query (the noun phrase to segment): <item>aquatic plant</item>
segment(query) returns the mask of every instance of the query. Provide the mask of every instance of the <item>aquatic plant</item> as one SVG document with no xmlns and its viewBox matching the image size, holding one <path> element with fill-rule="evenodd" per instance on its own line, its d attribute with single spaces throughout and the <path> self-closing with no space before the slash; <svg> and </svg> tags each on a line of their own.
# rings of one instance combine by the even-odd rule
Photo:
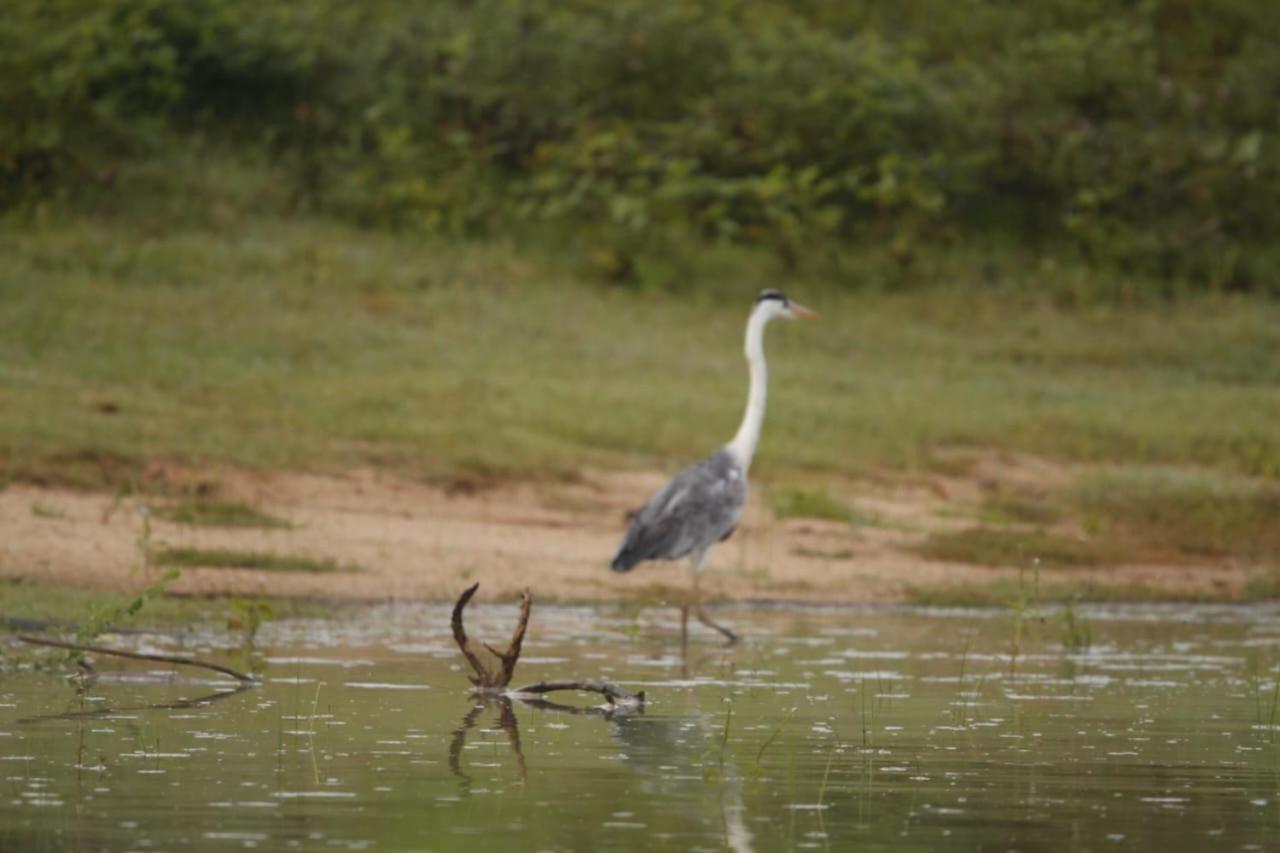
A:
<svg viewBox="0 0 1280 853">
<path fill-rule="evenodd" d="M 1064 606 L 1061 612 L 1062 624 L 1062 644 L 1064 648 L 1074 652 L 1088 649 L 1092 642 L 1092 629 L 1089 623 L 1078 615 L 1073 601 L 1068 601 Z"/>
<path fill-rule="evenodd" d="M 1040 584 L 1040 561 L 1038 557 L 1031 560 L 1032 580 L 1029 587 L 1026 580 L 1026 566 L 1019 566 L 1018 595 L 1009 605 L 1012 616 L 1012 635 L 1010 643 L 1010 674 L 1016 671 L 1017 661 L 1022 649 L 1027 623 L 1031 620 L 1043 622 L 1044 615 L 1040 608 L 1039 588 Z"/>
<path fill-rule="evenodd" d="M 116 626 L 135 617 L 151 600 L 163 595 L 168 586 L 180 577 L 180 570 L 170 567 L 159 578 L 125 603 L 117 605 L 109 605 L 98 609 L 76 629 L 75 636 L 81 642 L 91 641 Z"/>
</svg>

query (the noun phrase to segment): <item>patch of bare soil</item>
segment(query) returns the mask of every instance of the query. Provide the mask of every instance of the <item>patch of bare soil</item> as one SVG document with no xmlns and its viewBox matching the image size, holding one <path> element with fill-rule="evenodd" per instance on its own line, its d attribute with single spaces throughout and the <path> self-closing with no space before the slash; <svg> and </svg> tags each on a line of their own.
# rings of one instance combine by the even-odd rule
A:
<svg viewBox="0 0 1280 853">
<path fill-rule="evenodd" d="M 14 485 L 0 493 L 0 577 L 25 578 L 77 586 L 137 590 L 158 570 L 144 568 L 144 518 L 149 518 L 150 545 L 302 555 L 361 566 L 359 573 L 314 573 L 189 566 L 170 589 L 191 594 L 297 596 L 360 600 L 416 599 L 453 601 L 463 587 L 480 580 L 486 597 L 509 598 L 529 586 L 545 601 L 680 600 L 690 582 L 684 563 L 647 563 L 622 576 L 607 566 L 624 528 L 626 509 L 639 505 L 665 479 L 659 474 L 593 473 L 573 483 L 500 485 L 468 493 L 403 480 L 383 471 L 356 471 L 345 476 L 173 470 L 168 478 L 196 482 L 219 498 L 243 501 L 293 523 L 288 529 L 220 528 L 172 524 L 145 514 L 159 499 L 146 496 L 121 498 L 52 486 Z M 1017 576 L 1017 569 L 930 561 L 911 549 L 931 532 L 973 525 L 964 512 L 993 482 L 1052 486 L 1065 477 L 1063 470 L 1039 461 L 1001 454 L 971 460 L 955 475 L 918 475 L 845 483 L 834 489 L 874 522 L 858 525 L 799 519 L 777 521 L 757 489 L 736 535 L 714 551 L 701 583 L 708 597 L 728 600 L 845 603 L 902 601 L 914 590 L 949 588 Z M 1229 565 L 1119 566 L 1064 570 L 1050 581 L 1084 581 L 1228 598 L 1241 594 L 1248 568 Z"/>
</svg>

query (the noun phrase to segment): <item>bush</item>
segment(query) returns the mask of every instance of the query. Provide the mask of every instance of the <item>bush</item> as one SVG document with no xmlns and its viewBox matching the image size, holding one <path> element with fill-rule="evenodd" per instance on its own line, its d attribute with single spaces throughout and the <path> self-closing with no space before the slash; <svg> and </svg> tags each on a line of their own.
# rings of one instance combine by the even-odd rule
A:
<svg viewBox="0 0 1280 853">
<path fill-rule="evenodd" d="M 1013 6 L 993 0 L 918 0 L 912 3 L 785 3 L 769 0 L 500 0 L 292 4 L 221 0 L 19 0 L 0 25 L 0 201 L 8 207 L 85 176 L 100 176 L 113 161 L 211 135 L 274 156 L 298 201 L 380 224 L 467 234 L 543 220 L 590 228 L 611 249 L 625 254 L 672 234 L 769 246 L 793 264 L 847 241 L 875 241 L 907 261 L 916 245 L 993 235 L 1083 257 L 1102 267 L 1221 288 L 1280 290 L 1280 254 L 1268 244 L 1280 225 L 1279 60 L 1276 19 L 1266 0 L 1050 0 Z"/>
</svg>

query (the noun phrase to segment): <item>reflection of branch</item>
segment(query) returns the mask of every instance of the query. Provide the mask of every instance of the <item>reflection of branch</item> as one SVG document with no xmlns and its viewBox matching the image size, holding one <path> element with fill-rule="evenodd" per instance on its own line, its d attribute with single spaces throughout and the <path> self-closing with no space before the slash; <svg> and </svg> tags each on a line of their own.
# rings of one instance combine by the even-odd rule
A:
<svg viewBox="0 0 1280 853">
<path fill-rule="evenodd" d="M 188 657 L 134 652 L 93 645 L 78 644 L 23 635 L 19 635 L 18 639 L 29 644 L 73 650 L 133 659 L 199 667 L 215 671 L 234 678 L 244 684 L 255 684 L 255 678 L 223 665 Z"/>
<path fill-rule="evenodd" d="M 468 732 L 474 728 L 481 713 L 496 703 L 498 710 L 498 724 L 506 733 L 509 747 L 515 759 L 517 782 L 523 785 L 526 780 L 527 770 L 521 744 L 517 720 L 512 704 L 506 696 L 489 694 L 483 697 L 464 717 L 461 724 L 453 733 L 449 754 L 449 765 L 451 772 L 461 780 L 464 790 L 469 791 L 472 779 L 461 770 L 461 757 Z"/>
<path fill-rule="evenodd" d="M 526 704 L 544 709 L 611 718 L 615 709 L 643 709 L 644 693 L 634 693 L 606 682 L 595 680 L 567 680 L 543 681 L 512 691 L 508 689 L 520 655 L 531 612 L 532 596 L 527 588 L 522 594 L 520 614 L 510 642 L 503 652 L 487 644 L 483 646 L 500 661 L 501 671 L 494 673 L 473 649 L 464 627 L 464 610 L 479 587 L 477 582 L 462 592 L 452 609 L 451 628 L 455 642 L 474 674 L 469 677 L 479 700 L 464 717 L 459 727 L 454 730 L 449 751 L 449 769 L 460 781 L 464 792 L 470 790 L 471 779 L 462 769 L 462 755 L 468 734 L 475 726 L 482 711 L 496 704 L 498 711 L 498 724 L 506 732 L 509 748 L 515 759 L 517 782 L 525 783 L 527 770 L 520 739 L 518 725 L 511 699 L 518 699 Z M 608 708 L 576 708 L 539 698 L 544 694 L 564 690 L 579 690 L 602 694 L 608 702 Z"/>
<path fill-rule="evenodd" d="M 454 730 L 449 752 L 449 765 L 451 772 L 461 780 L 465 791 L 470 789 L 470 777 L 461 771 L 461 756 L 465 743 L 467 733 L 473 728 L 479 715 L 487 707 L 487 702 L 477 704 L 465 715 L 459 728 Z"/>
<path fill-rule="evenodd" d="M 464 716 L 459 727 L 453 731 L 448 760 L 450 771 L 459 779 L 464 792 L 470 792 L 472 779 L 462 768 L 462 756 L 468 733 L 475 727 L 482 712 L 496 705 L 498 712 L 498 724 L 506 733 L 509 747 L 515 762 L 516 781 L 522 785 L 526 782 L 527 769 L 521 743 L 518 722 L 511 699 L 517 699 L 527 706 L 549 711 L 596 717 L 611 721 L 616 714 L 643 713 L 643 694 L 632 694 L 601 682 L 542 682 L 508 694 L 478 693 L 478 701 Z M 583 686 L 584 684 L 609 688 L 620 694 L 616 705 L 612 699 L 607 707 L 580 707 L 562 704 L 538 698 L 540 694 L 562 689 L 588 689 L 609 696 L 605 691 Z"/>
<path fill-rule="evenodd" d="M 221 689 L 198 697 L 169 702 L 119 707 L 101 707 L 88 711 L 72 712 L 34 716 L 21 719 L 17 722 L 24 724 L 55 720 L 70 720 L 89 719 L 107 716 L 117 713 L 146 710 L 170 710 L 200 707 L 239 694 L 256 685 L 252 682 L 243 682 L 234 687 Z"/>
<path fill-rule="evenodd" d="M 515 698 L 523 698 L 527 694 L 540 695 L 556 691 L 573 690 L 597 693 L 603 696 L 611 706 L 616 704 L 631 705 L 643 705 L 645 698 L 644 692 L 633 693 L 610 683 L 596 680 L 553 680 L 538 682 L 509 692 Z"/>
<path fill-rule="evenodd" d="M 521 744 L 518 723 L 511 702 L 505 697 L 501 697 L 499 704 L 499 724 L 507 735 L 509 747 L 514 756 L 516 763 L 517 781 L 522 785 L 526 782 L 527 770 Z"/>
</svg>

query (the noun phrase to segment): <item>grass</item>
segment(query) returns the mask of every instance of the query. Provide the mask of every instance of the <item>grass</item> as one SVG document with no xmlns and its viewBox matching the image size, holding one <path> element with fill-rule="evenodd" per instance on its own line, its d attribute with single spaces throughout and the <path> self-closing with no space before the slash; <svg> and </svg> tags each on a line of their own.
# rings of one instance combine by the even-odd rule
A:
<svg viewBox="0 0 1280 853">
<path fill-rule="evenodd" d="M 86 624 L 100 614 L 125 608 L 137 594 L 77 588 L 22 580 L 0 579 L 0 617 L 72 625 Z M 223 624 L 235 610 L 232 600 L 164 595 L 149 601 L 129 625 L 159 628 L 185 628 L 202 623 Z M 332 614 L 338 605 L 290 599 L 272 599 L 276 617 L 315 616 Z"/>
<path fill-rule="evenodd" d="M 789 489 L 774 495 L 771 502 L 775 514 L 779 519 L 794 518 L 809 518 L 848 522 L 853 514 L 850 507 L 845 503 L 831 496 L 827 492 L 796 489 Z"/>
<path fill-rule="evenodd" d="M 150 560 L 153 565 L 219 568 L 253 569 L 267 571 L 324 573 L 335 572 L 361 572 L 360 567 L 352 564 L 340 564 L 332 559 L 223 549 L 180 548 L 162 548 L 152 551 Z"/>
<path fill-rule="evenodd" d="M 1031 524 L 1040 526 L 1052 524 L 1060 520 L 1063 512 L 1046 497 L 1025 495 L 1010 493 L 997 493 L 987 497 L 982 504 L 978 516 L 981 521 L 997 525 L 1016 524 Z"/>
<path fill-rule="evenodd" d="M 1093 565 L 1106 560 L 1109 555 L 1102 551 L 1093 543 L 1064 537 L 1040 530 L 1028 531 L 978 527 L 952 531 L 934 532 L 915 549 L 921 554 L 932 559 L 997 566 L 1027 566 L 1037 559 L 1042 567 L 1059 568 Z"/>
<path fill-rule="evenodd" d="M 152 508 L 153 514 L 158 518 L 176 523 L 199 526 L 236 527 L 288 528 L 293 525 L 287 520 L 271 515 L 243 502 L 222 500 L 196 499 Z"/>
<path fill-rule="evenodd" d="M 920 549 L 923 554 L 940 559 L 994 565 L 1022 565 L 1037 557 L 1044 566 L 1070 566 L 1122 561 L 1163 563 L 1235 558 L 1260 566 L 1280 562 L 1280 485 L 1273 480 L 1199 468 L 1176 468 L 1168 466 L 1108 465 L 1089 468 L 1071 484 L 1053 493 L 1001 491 L 987 497 L 976 513 L 981 526 L 956 532 L 933 533 Z M 1043 528 L 1063 522 L 1086 532 L 1086 538 L 1060 536 Z"/>
<path fill-rule="evenodd" d="M 1039 294 L 1081 291 L 1095 273 L 1065 263 L 1047 267 L 1014 246 L 998 252 L 943 246 L 922 254 L 911 270 L 887 278 L 872 249 L 843 258 L 839 270 L 788 271 L 759 251 L 708 247 L 688 251 L 679 294 L 602 284 L 580 265 L 584 236 L 524 244 L 518 237 L 465 243 L 372 231 L 301 216 L 272 215 L 252 170 L 209 157 L 187 163 L 150 165 L 155 192 L 98 200 L 95 212 L 62 211 L 10 224 L 0 234 L 0 341 L 0 478 L 114 489 L 142 482 L 153 459 L 319 470 L 375 465 L 434 480 L 572 476 L 587 466 L 677 468 L 731 437 L 743 408 L 746 379 L 741 353 L 742 321 L 758 289 L 778 285 L 824 312 L 818 324 L 779 324 L 769 330 L 770 410 L 753 475 L 765 480 L 946 464 L 939 448 L 1000 447 L 1071 461 L 1197 466 L 1263 478 L 1280 477 L 1280 303 L 1225 294 L 1116 304 L 1064 303 Z"/>
<path fill-rule="evenodd" d="M 848 548 L 828 549 L 813 548 L 804 546 L 797 546 L 792 549 L 792 553 L 800 556 L 823 559 L 834 560 L 848 560 L 854 558 L 854 551 Z"/>
<path fill-rule="evenodd" d="M 1035 600 L 1040 604 L 1075 603 L 1150 603 L 1154 602 L 1185 603 L 1237 600 L 1225 593 L 1221 596 L 1213 596 L 1206 593 L 1157 587 L 1142 583 L 1119 584 L 1113 585 L 1088 582 L 1040 583 Z M 928 587 L 916 587 L 908 589 L 907 598 L 910 603 L 922 606 L 945 607 L 1008 607 L 1025 593 L 1016 579 L 998 579 L 986 583 Z"/>
<path fill-rule="evenodd" d="M 1264 561 L 1280 559 L 1280 483 L 1213 472 L 1164 468 L 1134 468 L 1097 471 L 1082 478 L 1068 497 L 1090 530 L 1139 555 L 1157 559 L 1234 556 Z"/>
<path fill-rule="evenodd" d="M 1245 587 L 1245 595 L 1250 600 L 1273 600 L 1280 599 L 1280 568 L 1274 568 L 1269 571 L 1256 574 L 1247 581 Z"/>
</svg>

